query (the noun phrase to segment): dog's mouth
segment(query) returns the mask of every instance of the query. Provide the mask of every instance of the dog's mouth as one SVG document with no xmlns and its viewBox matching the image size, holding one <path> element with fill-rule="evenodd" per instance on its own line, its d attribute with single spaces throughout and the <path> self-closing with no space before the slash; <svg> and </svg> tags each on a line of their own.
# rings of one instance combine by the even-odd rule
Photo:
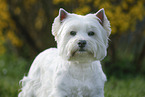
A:
<svg viewBox="0 0 145 97">
<path fill-rule="evenodd" d="M 87 51 L 83 48 L 81 48 L 77 51 L 83 52 Z"/>
<path fill-rule="evenodd" d="M 81 49 L 78 49 L 72 53 L 72 55 L 73 57 L 76 53 L 81 54 L 88 52 L 88 51 L 83 48 L 79 48 Z"/>
<path fill-rule="evenodd" d="M 72 52 L 68 60 L 71 61 L 84 62 L 91 62 L 95 60 L 94 55 L 92 52 L 87 49 L 80 49 L 80 48 Z"/>
</svg>

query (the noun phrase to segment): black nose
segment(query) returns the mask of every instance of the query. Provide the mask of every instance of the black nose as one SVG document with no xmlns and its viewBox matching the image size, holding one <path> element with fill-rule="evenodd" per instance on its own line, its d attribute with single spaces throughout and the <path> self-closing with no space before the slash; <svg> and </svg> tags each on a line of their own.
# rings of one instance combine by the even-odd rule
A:
<svg viewBox="0 0 145 97">
<path fill-rule="evenodd" d="M 78 45 L 80 48 L 81 48 L 85 47 L 86 43 L 86 40 L 79 40 Z"/>
</svg>

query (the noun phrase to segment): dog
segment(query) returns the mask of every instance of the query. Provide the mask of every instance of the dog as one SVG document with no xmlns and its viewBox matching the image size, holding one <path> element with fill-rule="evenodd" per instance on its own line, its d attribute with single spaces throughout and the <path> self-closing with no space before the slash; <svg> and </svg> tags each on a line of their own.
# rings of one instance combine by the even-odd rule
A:
<svg viewBox="0 0 145 97">
<path fill-rule="evenodd" d="M 78 15 L 73 13 L 69 13 L 63 9 L 61 8 L 60 7 L 59 13 L 60 14 L 56 17 L 52 26 L 52 33 L 54 36 L 57 43 L 57 48 L 51 48 L 44 51 L 39 54 L 35 59 L 31 66 L 27 77 L 25 75 L 21 81 L 22 85 L 21 91 L 18 96 L 19 97 L 104 97 L 104 85 L 107 79 L 102 69 L 100 62 L 107 54 L 107 51 L 109 36 L 111 33 L 110 23 L 107 18 L 105 14 L 104 8 L 100 9 L 96 14 Z"/>
</svg>

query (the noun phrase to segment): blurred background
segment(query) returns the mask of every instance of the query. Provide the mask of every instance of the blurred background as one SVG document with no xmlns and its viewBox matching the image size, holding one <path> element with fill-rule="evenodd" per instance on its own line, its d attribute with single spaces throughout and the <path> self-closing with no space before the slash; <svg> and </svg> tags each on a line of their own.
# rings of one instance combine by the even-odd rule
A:
<svg viewBox="0 0 145 97">
<path fill-rule="evenodd" d="M 109 43 L 108 54 L 106 58 L 102 62 L 103 69 L 106 75 L 107 75 L 108 81 L 105 85 L 105 97 L 145 97 L 145 44 L 145 0 L 0 0 L 0 97 L 16 97 L 20 89 L 19 81 L 23 78 L 24 75 L 27 75 L 30 66 L 36 56 L 42 51 L 48 48 L 52 47 L 56 47 L 56 43 L 51 33 L 51 29 L 54 18 L 58 15 L 59 8 L 63 8 L 69 12 L 84 15 L 88 13 L 96 13 L 99 9 L 104 8 L 107 16 L 111 24 L 112 32 Z"/>
</svg>

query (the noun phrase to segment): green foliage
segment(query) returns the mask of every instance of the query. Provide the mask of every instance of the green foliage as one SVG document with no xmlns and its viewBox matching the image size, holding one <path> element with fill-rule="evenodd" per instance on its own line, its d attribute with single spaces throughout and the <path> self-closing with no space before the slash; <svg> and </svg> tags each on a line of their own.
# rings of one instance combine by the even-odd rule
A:
<svg viewBox="0 0 145 97">
<path fill-rule="evenodd" d="M 104 71 L 105 71 L 108 77 L 113 76 L 117 77 L 118 78 L 124 78 L 130 76 L 134 76 L 143 75 L 145 72 L 145 66 L 142 64 L 145 64 L 145 62 L 141 63 L 141 67 L 138 71 L 138 65 L 140 64 L 134 64 L 133 61 L 135 57 L 132 52 L 127 50 L 127 51 L 122 50 L 118 50 L 116 51 L 117 55 L 116 53 L 116 57 L 115 59 L 111 59 L 111 57 L 109 55 L 107 56 L 106 57 L 102 62 Z"/>
<path fill-rule="evenodd" d="M 5 53 L 6 49 L 5 51 L 6 48 L 4 46 L 5 43 L 9 41 L 10 41 L 11 44 L 17 47 L 21 47 L 22 46 L 22 42 L 15 34 L 16 29 L 17 31 L 15 24 L 14 26 L 14 21 L 11 19 L 9 11 L 7 2 L 5 1 L 7 0 L 0 0 L 0 54 L 1 54 Z"/>
</svg>

